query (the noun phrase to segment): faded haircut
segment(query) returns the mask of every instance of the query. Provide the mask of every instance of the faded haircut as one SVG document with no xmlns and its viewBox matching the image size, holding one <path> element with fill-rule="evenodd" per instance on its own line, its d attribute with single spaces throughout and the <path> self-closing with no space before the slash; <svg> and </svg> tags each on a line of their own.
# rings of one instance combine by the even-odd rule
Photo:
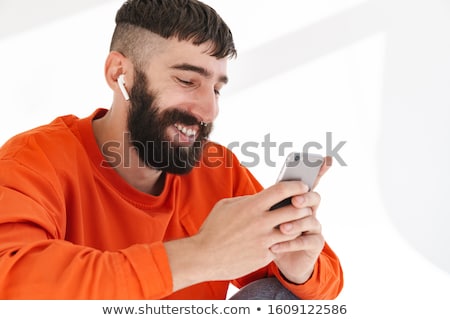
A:
<svg viewBox="0 0 450 320">
<path fill-rule="evenodd" d="M 146 63 L 142 60 L 152 51 L 156 49 L 158 43 L 153 41 L 157 39 L 156 35 L 165 39 L 175 38 L 181 41 L 190 41 L 195 45 L 200 45 L 207 42 L 211 43 L 207 53 L 217 58 L 232 58 L 237 55 L 231 31 L 226 24 L 213 8 L 197 0 L 130 0 L 125 2 L 117 12 L 115 20 L 116 24 L 111 43 L 110 50 L 120 52 L 131 59 L 135 63 L 139 65 Z"/>
</svg>

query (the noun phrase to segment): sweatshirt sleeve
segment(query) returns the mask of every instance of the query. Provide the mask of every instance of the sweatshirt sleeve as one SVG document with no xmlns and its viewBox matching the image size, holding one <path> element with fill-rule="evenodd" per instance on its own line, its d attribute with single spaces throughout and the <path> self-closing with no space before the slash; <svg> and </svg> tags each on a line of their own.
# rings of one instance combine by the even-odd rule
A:
<svg viewBox="0 0 450 320">
<path fill-rule="evenodd" d="M 64 198 L 56 180 L 51 178 L 54 174 L 49 167 L 36 163 L 34 167 L 26 166 L 14 160 L 3 158 L 0 163 L 0 299 L 160 299 L 172 293 L 172 279 L 168 260 L 162 242 L 147 244 L 136 244 L 124 249 L 115 251 L 104 251 L 86 246 L 77 245 L 65 240 L 66 227 L 65 206 Z"/>
<path fill-rule="evenodd" d="M 317 261 L 311 278 L 303 284 L 294 284 L 286 280 L 282 275 L 274 263 L 269 265 L 269 275 L 275 275 L 283 285 L 298 297 L 303 300 L 329 300 L 337 298 L 343 287 L 343 272 L 338 258 L 326 243 Z"/>
<path fill-rule="evenodd" d="M 168 271 L 169 266 L 162 242 L 148 245 L 135 245 L 118 252 L 102 252 L 88 247 L 78 246 L 62 240 L 36 240 L 25 243 L 12 243 L 10 238 L 9 246 L 3 241 L 5 237 L 4 230 L 14 228 L 16 233 L 28 236 L 41 233 L 28 224 L 13 224 L 7 225 L 1 224 L 0 230 L 2 245 L 0 257 L 0 299 L 160 299 L 172 293 L 172 279 Z"/>
<path fill-rule="evenodd" d="M 338 258 L 328 245 L 327 242 L 317 261 L 311 278 L 303 284 L 294 284 L 286 280 L 280 272 L 274 262 L 270 263 L 269 265 L 250 274 L 244 277 L 234 280 L 233 283 L 236 287 L 240 288 L 258 279 L 266 277 L 275 277 L 289 290 L 302 300 L 331 300 L 337 298 L 343 287 L 343 272 Z"/>
</svg>

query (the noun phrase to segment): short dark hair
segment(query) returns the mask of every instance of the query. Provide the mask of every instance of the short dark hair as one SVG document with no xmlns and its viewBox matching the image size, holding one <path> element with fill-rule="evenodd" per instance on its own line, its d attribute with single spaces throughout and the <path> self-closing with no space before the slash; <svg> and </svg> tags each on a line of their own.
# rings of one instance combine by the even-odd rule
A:
<svg viewBox="0 0 450 320">
<path fill-rule="evenodd" d="M 193 44 L 198 45 L 208 42 L 212 42 L 208 54 L 217 58 L 231 58 L 237 55 L 231 31 L 226 24 L 213 8 L 197 0 L 127 0 L 117 12 L 115 20 L 116 26 L 111 43 L 111 50 L 119 51 L 126 55 L 130 55 L 137 60 L 140 55 L 135 51 L 145 47 L 144 39 L 140 34 L 143 28 L 166 39 L 172 38 L 176 38 L 181 41 L 192 41 Z"/>
</svg>

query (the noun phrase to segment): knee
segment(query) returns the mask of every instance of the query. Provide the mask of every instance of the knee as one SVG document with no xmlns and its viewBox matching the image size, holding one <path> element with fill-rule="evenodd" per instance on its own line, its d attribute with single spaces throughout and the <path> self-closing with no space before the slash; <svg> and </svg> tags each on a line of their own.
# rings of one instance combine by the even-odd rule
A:
<svg viewBox="0 0 450 320">
<path fill-rule="evenodd" d="M 295 300 L 300 299 L 287 289 L 274 277 L 260 279 L 250 283 L 242 288 L 234 295 L 229 299 L 236 300 Z"/>
</svg>

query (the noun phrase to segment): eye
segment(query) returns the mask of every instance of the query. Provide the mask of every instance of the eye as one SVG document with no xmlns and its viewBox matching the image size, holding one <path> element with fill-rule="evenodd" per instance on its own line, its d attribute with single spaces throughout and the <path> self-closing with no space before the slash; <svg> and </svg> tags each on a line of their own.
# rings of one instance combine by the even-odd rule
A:
<svg viewBox="0 0 450 320">
<path fill-rule="evenodd" d="M 192 86 L 193 84 L 193 82 L 188 80 L 185 80 L 180 78 L 176 78 L 179 83 L 185 86 Z"/>
</svg>

